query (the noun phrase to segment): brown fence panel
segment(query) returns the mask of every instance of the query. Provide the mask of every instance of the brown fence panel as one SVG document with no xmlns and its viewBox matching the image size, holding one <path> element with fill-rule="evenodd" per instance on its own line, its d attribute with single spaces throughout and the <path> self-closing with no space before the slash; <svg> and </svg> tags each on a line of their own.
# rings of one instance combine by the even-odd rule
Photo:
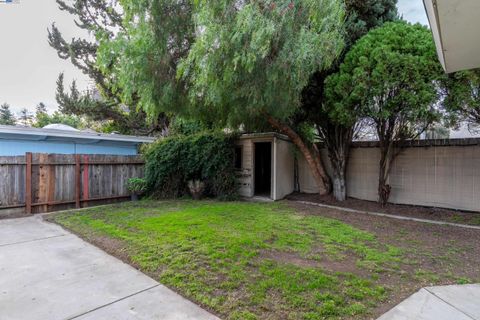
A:
<svg viewBox="0 0 480 320">
<path fill-rule="evenodd" d="M 91 155 L 39 154 L 28 153 L 24 156 L 0 157 L 0 215 L 4 213 L 10 213 L 14 210 L 29 213 L 40 213 L 77 207 L 77 208 L 125 199 L 129 197 L 126 183 L 129 178 L 136 177 L 143 177 L 144 171 L 144 163 L 141 156 Z"/>
</svg>

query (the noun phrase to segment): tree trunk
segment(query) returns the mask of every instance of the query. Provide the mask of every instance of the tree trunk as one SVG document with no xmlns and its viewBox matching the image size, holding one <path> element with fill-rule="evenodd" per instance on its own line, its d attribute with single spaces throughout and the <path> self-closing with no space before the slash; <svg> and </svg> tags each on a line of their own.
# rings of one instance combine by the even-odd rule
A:
<svg viewBox="0 0 480 320">
<path fill-rule="evenodd" d="M 350 148 L 354 131 L 354 126 L 345 126 L 329 123 L 323 124 L 325 125 L 317 127 L 319 135 L 326 146 L 333 171 L 333 195 L 337 201 L 345 201 L 347 196 L 347 190 L 346 181 L 347 171 L 346 173 L 350 152 Z"/>
<path fill-rule="evenodd" d="M 333 194 L 336 200 L 339 201 L 345 201 L 346 199 L 346 190 L 347 192 L 346 183 L 346 179 L 345 170 L 343 169 L 338 168 L 334 168 L 333 179 Z"/>
<path fill-rule="evenodd" d="M 391 191 L 391 186 L 387 182 L 389 173 L 389 169 L 392 159 L 390 155 L 391 147 L 389 142 L 389 146 L 381 146 L 380 151 L 381 149 L 381 156 L 379 168 L 378 192 L 379 199 L 379 203 L 384 207 L 388 202 Z"/>
<path fill-rule="evenodd" d="M 267 120 L 272 126 L 286 135 L 287 135 L 298 148 L 305 158 L 317 185 L 319 189 L 319 195 L 325 195 L 330 193 L 331 187 L 330 177 L 326 174 L 320 158 L 320 154 L 317 149 L 310 149 L 305 143 L 302 139 L 291 127 L 287 125 L 282 123 L 276 119 L 272 117 L 267 115 Z"/>
</svg>

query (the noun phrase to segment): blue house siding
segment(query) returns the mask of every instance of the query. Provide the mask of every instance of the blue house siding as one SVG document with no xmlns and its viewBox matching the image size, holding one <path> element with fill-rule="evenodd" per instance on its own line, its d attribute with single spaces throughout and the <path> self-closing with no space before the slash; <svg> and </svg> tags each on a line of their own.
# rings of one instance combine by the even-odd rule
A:
<svg viewBox="0 0 480 320">
<path fill-rule="evenodd" d="M 90 141 L 85 141 L 88 143 L 84 143 L 77 141 L 42 141 L 14 139 L 0 139 L 0 156 L 12 156 L 23 155 L 27 152 L 38 153 L 76 154 L 100 154 L 123 155 L 137 155 L 137 144 L 111 141 L 102 141 L 94 143 Z"/>
</svg>

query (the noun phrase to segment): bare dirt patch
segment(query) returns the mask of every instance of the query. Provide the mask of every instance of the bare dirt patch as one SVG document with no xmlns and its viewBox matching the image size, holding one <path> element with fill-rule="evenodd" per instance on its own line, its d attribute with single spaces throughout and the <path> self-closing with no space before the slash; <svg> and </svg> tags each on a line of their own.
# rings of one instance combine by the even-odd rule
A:
<svg viewBox="0 0 480 320">
<path fill-rule="evenodd" d="M 288 199 L 294 201 L 306 201 L 328 205 L 348 208 L 357 210 L 374 212 L 405 216 L 415 218 L 464 224 L 476 225 L 480 225 L 480 213 L 459 211 L 450 209 L 416 206 L 410 205 L 390 204 L 390 203 L 383 207 L 378 202 L 349 198 L 343 202 L 338 202 L 332 195 L 321 196 L 317 194 L 309 194 L 297 193 L 289 196 Z"/>
<path fill-rule="evenodd" d="M 301 256 L 295 252 L 288 252 L 277 250 L 264 250 L 259 254 L 258 259 L 262 260 L 267 259 L 281 263 L 290 264 L 300 267 L 315 268 L 321 268 L 329 272 L 336 273 L 350 273 L 364 276 L 368 274 L 367 270 L 357 267 L 356 262 L 356 257 L 353 253 L 346 256 L 339 260 L 334 259 L 325 254 L 322 254 L 320 259 L 311 259 Z"/>
<path fill-rule="evenodd" d="M 334 209 L 324 208 L 288 201 L 288 205 L 297 210 L 300 214 L 315 215 L 336 219 L 371 233 L 375 235 L 381 243 L 398 247 L 403 250 L 404 256 L 400 270 L 386 270 L 380 274 L 377 282 L 391 291 L 387 301 L 375 309 L 374 314 L 379 316 L 421 288 L 427 286 L 456 284 L 466 282 L 480 282 L 480 231 L 449 226 L 445 226 L 386 218 L 359 213 L 352 213 Z"/>
</svg>

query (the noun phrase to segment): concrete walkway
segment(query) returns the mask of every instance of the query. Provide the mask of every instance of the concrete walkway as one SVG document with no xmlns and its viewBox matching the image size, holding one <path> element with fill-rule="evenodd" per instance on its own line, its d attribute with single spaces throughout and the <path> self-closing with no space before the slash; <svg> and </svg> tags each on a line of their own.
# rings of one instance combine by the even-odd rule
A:
<svg viewBox="0 0 480 320">
<path fill-rule="evenodd" d="M 161 319 L 166 320 L 194 319 L 199 320 L 218 320 L 214 316 L 128 265 L 55 225 L 42 221 L 41 217 L 24 218 L 0 221 L 0 319 L 17 320 L 64 320 L 68 319 L 95 320 Z"/>
<path fill-rule="evenodd" d="M 473 285 L 459 285 L 430 287 L 424 288 L 417 292 L 379 318 L 377 320 L 480 320 L 480 284 Z"/>
</svg>

